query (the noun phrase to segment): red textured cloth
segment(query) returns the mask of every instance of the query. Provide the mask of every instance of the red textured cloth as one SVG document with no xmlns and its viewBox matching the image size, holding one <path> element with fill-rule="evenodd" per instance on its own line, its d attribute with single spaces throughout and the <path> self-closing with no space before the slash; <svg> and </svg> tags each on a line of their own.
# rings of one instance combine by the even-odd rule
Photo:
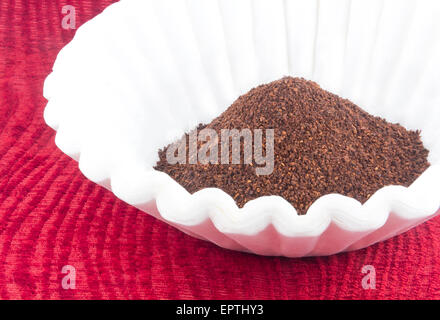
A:
<svg viewBox="0 0 440 320">
<path fill-rule="evenodd" d="M 0 299 L 125 299 L 224 299 L 354 299 L 440 298 L 440 218 L 436 218 L 400 236 L 361 251 L 329 257 L 300 259 L 270 258 L 229 251 L 190 237 L 118 200 L 109 192 L 85 179 L 79 171 L 75 162 L 63 154 L 54 145 L 54 131 L 45 125 L 42 115 L 46 101 L 42 96 L 43 81 L 50 71 L 57 53 L 75 34 L 61 28 L 63 5 L 74 5 L 79 25 L 93 17 L 114 0 L 60 0 L 7 0 L 0 3 Z M 64 290 L 61 284 L 64 275 L 61 271 L 66 264 L 76 267 L 76 290 Z M 363 265 L 373 265 L 376 270 L 376 290 L 362 289 Z"/>
</svg>

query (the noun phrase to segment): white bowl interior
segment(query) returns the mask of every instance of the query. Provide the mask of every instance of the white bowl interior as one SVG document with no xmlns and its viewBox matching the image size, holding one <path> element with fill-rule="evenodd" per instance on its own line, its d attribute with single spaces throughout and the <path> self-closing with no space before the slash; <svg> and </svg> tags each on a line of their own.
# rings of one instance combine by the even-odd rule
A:
<svg viewBox="0 0 440 320">
<path fill-rule="evenodd" d="M 421 129 L 424 143 L 431 150 L 429 160 L 434 164 L 439 162 L 440 92 L 437 87 L 440 82 L 439 5 L 438 1 L 380 1 L 345 0 L 327 1 L 285 1 L 245 0 L 233 3 L 227 0 L 147 1 L 124 0 L 108 8 L 104 13 L 82 27 L 70 45 L 60 53 L 52 75 L 46 83 L 45 94 L 51 100 L 64 107 L 54 124 L 49 118 L 49 123 L 61 128 L 58 139 L 70 137 L 72 150 L 66 150 L 70 154 L 80 149 L 88 150 L 103 161 L 110 159 L 115 163 L 121 163 L 122 157 L 139 160 L 139 166 L 152 167 L 157 160 L 157 151 L 200 122 L 208 122 L 228 107 L 237 97 L 256 85 L 274 80 L 286 75 L 299 76 L 316 81 L 324 88 L 350 99 L 371 113 L 402 124 L 411 129 Z"/>
<path fill-rule="evenodd" d="M 82 26 L 73 41 L 60 52 L 51 75 L 47 79 L 44 93 L 49 102 L 45 112 L 46 122 L 57 130 L 56 142 L 63 151 L 75 158 L 80 154 L 80 168 L 89 179 L 96 182 L 118 176 L 119 172 L 151 171 L 158 159 L 157 151 L 200 123 L 207 123 L 222 112 L 239 96 L 257 85 L 281 78 L 286 75 L 303 77 L 317 82 L 324 88 L 351 100 L 369 112 L 412 129 L 422 129 L 422 140 L 430 151 L 429 160 L 434 166 L 440 163 L 440 91 L 438 87 L 440 80 L 440 3 L 435 0 L 350 0 L 319 1 L 315 0 L 242 0 L 238 1 L 218 0 L 123 0 L 107 8 L 104 13 Z M 130 192 L 137 193 L 134 186 Z"/>
</svg>

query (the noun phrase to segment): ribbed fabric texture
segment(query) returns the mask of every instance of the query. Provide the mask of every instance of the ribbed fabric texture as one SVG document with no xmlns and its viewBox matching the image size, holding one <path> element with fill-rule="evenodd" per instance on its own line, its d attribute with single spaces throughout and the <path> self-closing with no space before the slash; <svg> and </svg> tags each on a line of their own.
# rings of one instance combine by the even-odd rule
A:
<svg viewBox="0 0 440 320">
<path fill-rule="evenodd" d="M 118 200 L 109 192 L 85 179 L 79 171 L 76 163 L 57 149 L 54 143 L 54 131 L 46 126 L 42 116 L 46 101 L 42 95 L 43 81 L 50 71 L 57 53 L 73 36 L 75 32 L 61 29 L 62 9 L 64 5 L 75 5 L 78 26 L 93 17 L 113 1 L 81 0 L 62 1 L 44 0 L 12 0 L 0 2 L 0 299 L 269 299 L 357 299 L 440 298 L 440 218 L 434 219 L 400 236 L 361 251 L 329 257 L 294 259 L 261 257 L 224 250 L 213 245 L 190 237 Z M 365 290 L 362 286 L 362 267 L 370 264 L 376 269 L 376 290 Z M 66 264 L 76 268 L 76 288 L 67 290 L 62 288 L 62 269 Z"/>
</svg>

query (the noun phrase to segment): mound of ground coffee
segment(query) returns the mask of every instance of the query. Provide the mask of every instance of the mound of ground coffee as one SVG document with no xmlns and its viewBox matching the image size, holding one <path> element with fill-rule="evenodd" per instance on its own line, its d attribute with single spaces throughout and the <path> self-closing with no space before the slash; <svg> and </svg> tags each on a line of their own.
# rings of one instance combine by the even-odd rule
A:
<svg viewBox="0 0 440 320">
<path fill-rule="evenodd" d="M 429 165 L 427 160 L 428 152 L 422 144 L 419 131 L 409 131 L 397 124 L 391 124 L 380 118 L 369 114 L 348 100 L 339 97 L 320 88 L 316 83 L 298 78 L 287 77 L 280 80 L 257 87 L 239 98 L 224 113 L 207 125 L 200 125 L 198 130 L 208 128 L 219 132 L 223 129 L 274 129 L 274 164 L 272 173 L 267 175 L 257 175 L 255 171 L 256 163 L 225 164 L 195 163 L 190 161 L 185 164 L 170 164 L 166 156 L 169 146 L 159 151 L 160 159 L 155 168 L 168 174 L 183 186 L 191 193 L 207 187 L 214 187 L 222 189 L 234 198 L 240 207 L 250 200 L 267 195 L 279 195 L 291 203 L 300 214 L 305 214 L 312 203 L 324 194 L 337 193 L 355 198 L 363 203 L 377 190 L 388 185 L 400 185 L 409 186 Z M 183 138 L 187 142 L 190 136 L 186 134 Z M 267 136 L 261 140 L 266 144 Z M 198 148 L 203 146 L 199 141 Z"/>
</svg>

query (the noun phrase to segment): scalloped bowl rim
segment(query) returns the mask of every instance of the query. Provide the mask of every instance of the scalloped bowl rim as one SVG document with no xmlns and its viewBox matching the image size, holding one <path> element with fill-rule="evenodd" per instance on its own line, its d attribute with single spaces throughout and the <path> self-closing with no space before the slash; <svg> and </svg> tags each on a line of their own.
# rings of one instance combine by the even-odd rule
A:
<svg viewBox="0 0 440 320">
<path fill-rule="evenodd" d="M 271 225 L 281 234 L 287 237 L 317 236 L 323 233 L 332 222 L 346 231 L 372 233 L 384 225 L 392 213 L 406 220 L 420 220 L 427 219 L 439 213 L 440 203 L 440 164 L 433 164 L 408 188 L 401 186 L 389 186 L 379 189 L 364 205 L 352 198 L 337 194 L 324 195 L 314 202 L 305 215 L 298 215 L 294 207 L 280 196 L 265 196 L 249 201 L 242 209 L 238 208 L 233 198 L 219 188 L 206 188 L 191 194 L 169 176 L 152 168 L 147 168 L 136 159 L 127 159 L 127 163 L 121 163 L 111 172 L 104 172 L 97 170 L 98 166 L 81 148 L 71 143 L 73 139 L 59 127 L 59 105 L 49 95 L 53 72 L 46 78 L 43 95 L 49 100 L 44 112 L 44 118 L 47 124 L 57 131 L 55 141 L 59 149 L 79 162 L 79 168 L 88 179 L 109 189 L 119 198 L 131 205 L 138 206 L 155 200 L 159 212 L 165 220 L 178 225 L 192 227 L 200 224 L 210 219 L 220 232 L 228 234 L 255 235 Z M 92 19 L 77 30 L 77 35 L 84 28 Z M 71 44 L 67 44 L 59 53 L 63 52 Z"/>
<path fill-rule="evenodd" d="M 139 164 L 121 164 L 118 170 L 109 175 L 101 176 L 95 174 L 81 157 L 81 152 L 72 154 L 67 140 L 59 139 L 59 132 L 57 132 L 55 142 L 58 148 L 78 162 L 80 171 L 90 180 L 111 190 L 117 197 L 131 205 L 136 206 L 155 200 L 159 212 L 164 219 L 172 223 L 188 227 L 198 225 L 209 219 L 220 232 L 228 234 L 255 235 L 271 225 L 281 234 L 287 237 L 300 237 L 317 236 L 323 233 L 332 222 L 345 230 L 355 232 L 372 232 L 383 226 L 387 220 L 391 212 L 406 220 L 424 219 L 434 215 L 440 207 L 440 202 L 432 190 L 440 190 L 440 165 L 432 165 L 408 188 L 396 185 L 385 186 L 377 191 L 363 204 L 353 198 L 337 194 L 329 194 L 322 196 L 314 202 L 305 215 L 298 215 L 296 210 L 290 203 L 280 196 L 263 196 L 247 202 L 242 208 L 238 207 L 232 197 L 219 188 L 205 188 L 191 194 L 167 174 L 153 169 L 147 170 Z M 44 119 L 56 132 L 59 128 L 54 124 L 55 114 L 51 114 L 52 108 L 45 108 Z"/>
</svg>

